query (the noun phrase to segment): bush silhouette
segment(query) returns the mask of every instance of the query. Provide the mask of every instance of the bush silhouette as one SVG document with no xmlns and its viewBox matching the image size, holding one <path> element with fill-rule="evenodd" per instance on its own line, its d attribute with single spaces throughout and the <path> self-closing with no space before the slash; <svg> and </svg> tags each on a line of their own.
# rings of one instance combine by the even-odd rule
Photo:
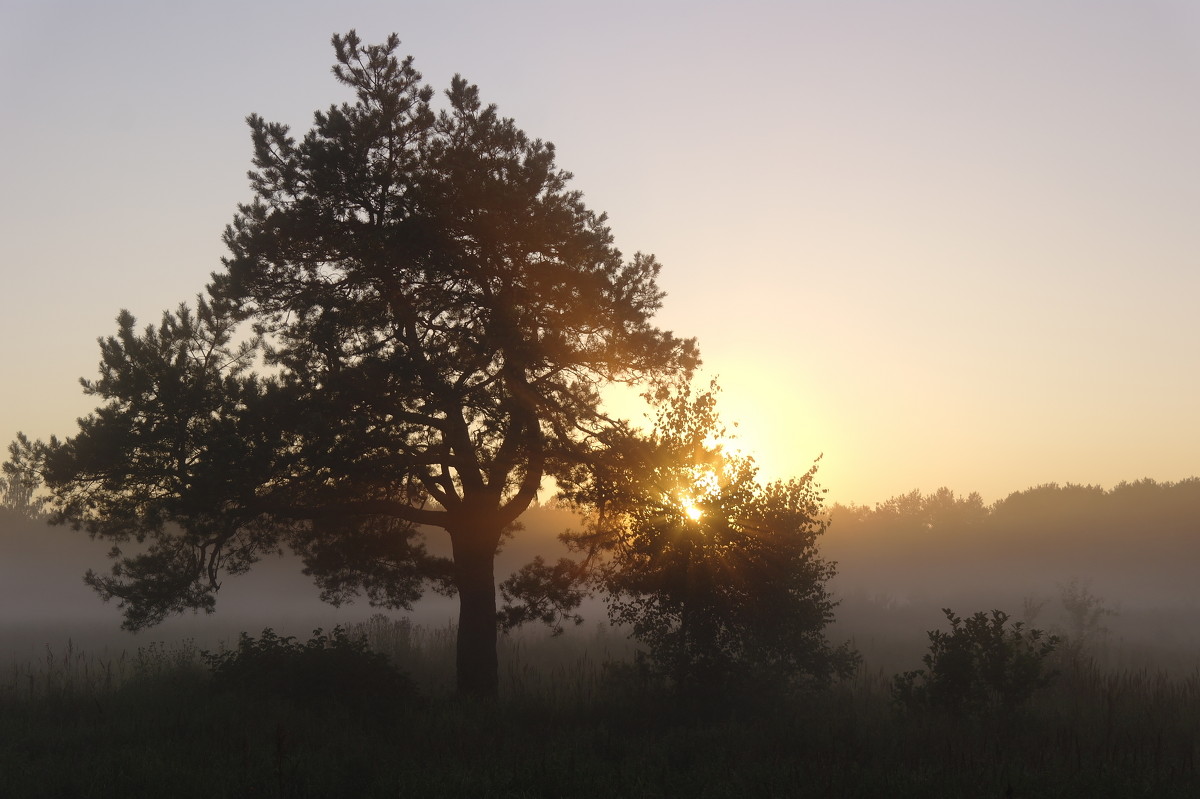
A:
<svg viewBox="0 0 1200 799">
<path fill-rule="evenodd" d="M 1069 583 L 1060 586 L 1060 602 L 1067 617 L 1067 625 L 1060 650 L 1064 660 L 1075 667 L 1081 665 L 1085 658 L 1094 655 L 1099 645 L 1109 632 L 1103 623 L 1104 618 L 1117 616 L 1119 612 L 1106 606 L 1103 599 L 1091 592 L 1087 584 L 1074 577 Z"/>
<path fill-rule="evenodd" d="M 410 679 L 395 669 L 382 654 L 370 651 L 364 638 L 351 638 L 339 625 L 327 637 L 319 627 L 308 642 L 300 643 L 292 636 L 280 636 L 267 627 L 258 639 L 242 632 L 236 649 L 218 653 L 202 652 L 202 658 L 211 671 L 213 690 L 249 697 L 304 702 L 332 702 L 359 707 L 369 705 L 394 708 L 413 698 L 416 692 Z"/>
<path fill-rule="evenodd" d="M 1045 638 L 1042 630 L 1026 629 L 1020 621 L 1008 625 L 1009 617 L 1004 611 L 978 612 L 965 620 L 946 607 L 943 611 L 952 626 L 950 631 L 929 631 L 930 651 L 922 658 L 927 668 L 895 675 L 892 694 L 897 703 L 909 710 L 932 709 L 965 715 L 1007 715 L 1017 710 L 1038 689 L 1049 683 L 1054 674 L 1045 670 L 1045 661 L 1060 642 L 1056 636 Z"/>
</svg>

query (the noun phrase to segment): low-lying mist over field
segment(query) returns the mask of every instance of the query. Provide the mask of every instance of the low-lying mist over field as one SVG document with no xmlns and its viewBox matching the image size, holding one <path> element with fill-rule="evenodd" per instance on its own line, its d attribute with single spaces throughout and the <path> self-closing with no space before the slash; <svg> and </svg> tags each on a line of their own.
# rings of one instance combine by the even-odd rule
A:
<svg viewBox="0 0 1200 799">
<path fill-rule="evenodd" d="M 311 578 L 303 574 L 303 563 L 292 554 L 266 555 L 249 573 L 224 579 L 214 615 L 186 613 L 137 634 L 121 631 L 121 613 L 114 603 L 104 603 L 81 579 L 89 568 L 102 573 L 110 568 L 107 543 L 90 540 L 85 533 L 31 519 L 0 507 L 0 658 L 37 656 L 48 645 L 59 648 L 69 640 L 84 647 L 108 646 L 117 649 L 142 646 L 148 642 L 193 639 L 202 647 L 233 641 L 241 631 L 257 632 L 268 626 L 287 634 L 305 637 L 318 625 L 325 628 L 364 620 L 377 612 L 364 599 L 336 608 L 322 601 Z M 568 553 L 556 536 L 579 519 L 561 509 L 541 507 L 527 513 L 527 528 L 511 539 L 497 559 L 496 580 L 502 579 L 538 554 L 554 559 Z M 409 613 L 389 610 L 389 616 L 409 616 L 414 623 L 433 628 L 446 627 L 457 618 L 457 600 L 429 592 Z M 429 549 L 439 554 L 450 554 L 444 530 L 428 530 Z M 588 621 L 604 619 L 601 605 L 591 605 Z"/>
<path fill-rule="evenodd" d="M 588 622 L 557 637 L 535 625 L 500 638 L 498 703 L 474 707 L 454 700 L 456 601 L 436 596 L 422 600 L 411 614 L 376 615 L 364 602 L 335 609 L 323 604 L 296 556 L 268 556 L 248 575 L 226 579 L 212 616 L 185 615 L 135 635 L 121 631 L 118 608 L 102 604 L 79 577 L 89 568 L 107 568 L 104 547 L 80 533 L 0 510 L 0 698 L 7 704 L 0 767 L 43 754 L 13 796 L 76 795 L 93 774 L 130 773 L 131 795 L 179 795 L 178 786 L 203 786 L 203 795 L 245 795 L 249 784 L 266 796 L 395 796 L 396 786 L 427 796 L 483 795 L 497 785 L 543 785 L 546 795 L 626 796 L 630 785 L 663 784 L 646 796 L 763 794 L 797 796 L 1195 796 L 1200 685 L 1200 592 L 1188 577 L 1200 548 L 1200 479 L 1171 484 L 1133 483 L 1111 488 L 1042 485 L 985 507 L 977 496 L 914 492 L 871 507 L 832 506 L 820 551 L 839 564 L 831 642 L 847 641 L 862 654 L 862 666 L 821 691 L 778 694 L 672 692 L 647 678 L 632 653 L 645 645 L 606 625 L 604 604 L 594 599 L 583 608 Z M 552 562 L 568 552 L 556 535 L 581 521 L 560 507 L 533 507 L 497 559 L 498 581 L 539 554 Z M 955 681 L 928 680 L 913 670 L 956 674 L 950 638 L 979 647 L 983 664 L 953 705 Z M 979 633 L 993 608 L 1062 637 L 1056 647 L 1010 627 L 998 637 Z M 489 741 L 482 764 L 428 731 L 442 730 L 454 741 Z M 1025 672 L 1008 662 L 998 682 L 980 681 L 1010 657 L 1023 658 Z M 429 535 L 431 549 L 445 548 L 443 531 Z M 138 730 L 134 747 L 112 730 Z M 73 769 L 62 769 L 60 752 L 72 752 Z M 497 729 L 494 740 L 481 731 L 480 718 Z"/>
<path fill-rule="evenodd" d="M 832 522 L 822 546 L 823 555 L 838 562 L 839 574 L 832 586 L 843 599 L 834 631 L 854 636 L 868 660 L 885 660 L 893 649 L 912 658 L 927 642 L 914 631 L 944 626 L 943 606 L 961 613 L 999 608 L 1028 624 L 1070 637 L 1113 665 L 1154 665 L 1166 668 L 1193 668 L 1200 649 L 1200 590 L 1195 576 L 1200 548 L 1200 479 L 1175 483 L 1131 482 L 1107 490 L 1094 486 L 1048 484 L 1015 493 L 989 507 L 976 495 L 958 495 L 946 488 L 930 494 L 915 491 L 869 508 L 834 506 L 830 511 Z"/>
<path fill-rule="evenodd" d="M 1194 577 L 1200 557 L 1200 479 L 1175 483 L 1133 482 L 1106 489 L 1091 486 L 1047 485 L 1016 493 L 988 507 L 977 496 L 944 489 L 926 494 L 916 491 L 870 507 L 835 505 L 828 509 L 830 524 L 820 543 L 822 555 L 838 563 L 838 575 L 830 586 L 841 602 L 830 635 L 833 640 L 852 640 L 864 655 L 866 667 L 894 671 L 918 666 L 928 630 L 946 626 L 941 608 L 948 607 L 961 614 L 998 608 L 1032 626 L 1086 641 L 1091 653 L 1112 665 L 1191 670 L 1200 655 L 1200 584 Z M 106 546 L 68 528 L 53 527 L 0 508 L 0 656 L 30 657 L 49 645 L 137 647 L 149 641 L 194 638 L 201 647 L 232 641 L 240 631 L 258 631 L 267 626 L 302 637 L 315 627 L 360 622 L 375 612 L 364 600 L 338 608 L 323 603 L 297 557 L 268 555 L 249 574 L 226 579 L 213 616 L 187 614 L 136 635 L 121 631 L 119 609 L 103 603 L 80 579 L 87 569 L 107 570 Z M 522 519 L 525 527 L 506 543 L 495 566 L 498 582 L 539 554 L 552 561 L 568 553 L 556 536 L 581 521 L 562 507 L 546 506 L 532 508 Z M 429 594 L 409 615 L 414 623 L 431 628 L 447 627 L 456 618 L 455 600 Z M 598 600 L 584 607 L 588 634 L 604 619 L 604 607 Z M 447 550 L 444 532 L 429 530 L 430 549 Z M 549 635 L 536 627 L 525 635 Z"/>
</svg>

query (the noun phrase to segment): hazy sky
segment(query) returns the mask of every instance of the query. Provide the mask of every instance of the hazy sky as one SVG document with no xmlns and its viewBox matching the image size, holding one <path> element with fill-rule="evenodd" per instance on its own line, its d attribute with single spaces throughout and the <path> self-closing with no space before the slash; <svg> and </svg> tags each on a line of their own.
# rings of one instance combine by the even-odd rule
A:
<svg viewBox="0 0 1200 799">
<path fill-rule="evenodd" d="M 975 2 L 443 2 L 0 2 L 0 262 L 2 273 L 0 436 L 67 434 L 92 406 L 75 381 L 96 372 L 98 336 L 111 334 L 121 307 L 147 322 L 201 290 L 224 252 L 219 234 L 249 190 L 250 142 L 244 119 L 251 111 L 306 132 L 314 110 L 348 98 L 331 76 L 330 34 L 354 28 L 371 43 L 395 30 L 429 83 L 442 90 L 459 71 L 531 135 L 552 141 L 592 209 L 607 211 L 619 247 L 655 253 L 664 264 L 662 326 L 699 338 L 708 373 L 721 376 L 726 412 L 769 477 L 801 474 L 822 451 L 821 480 L 835 500 L 873 503 L 914 488 L 980 491 L 988 501 L 1046 481 L 1111 484 L 1147 476 L 1169 481 L 1200 474 L 1200 6 L 1187 0 Z"/>
</svg>

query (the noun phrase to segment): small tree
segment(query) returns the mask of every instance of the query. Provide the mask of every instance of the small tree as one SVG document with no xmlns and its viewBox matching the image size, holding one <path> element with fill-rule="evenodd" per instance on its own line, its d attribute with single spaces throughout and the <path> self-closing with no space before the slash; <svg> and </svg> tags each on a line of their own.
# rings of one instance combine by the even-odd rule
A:
<svg viewBox="0 0 1200 799">
<path fill-rule="evenodd" d="M 981 611 L 964 620 L 947 608 L 942 610 L 951 624 L 951 631 L 929 630 L 930 651 L 922 658 L 927 668 L 898 675 L 894 678 L 893 695 L 897 702 L 910 709 L 929 708 L 965 715 L 1004 715 L 1013 713 L 1038 689 L 1049 683 L 1054 674 L 1045 671 L 1045 661 L 1059 643 L 1055 636 L 1043 639 L 1042 630 L 1026 630 L 1020 621 L 1008 626 L 1009 616 L 1000 610 L 994 610 L 989 614 Z"/>
<path fill-rule="evenodd" d="M 503 586 L 508 598 L 534 597 L 522 607 L 540 608 L 540 613 L 513 613 L 519 620 L 563 618 L 580 596 L 567 590 L 573 580 L 588 579 L 605 594 L 611 621 L 630 626 L 633 636 L 647 646 L 647 665 L 682 691 L 707 693 L 752 684 L 778 686 L 799 681 L 822 682 L 853 669 L 857 656 L 846 647 L 832 648 L 823 635 L 836 604 L 824 586 L 834 573 L 834 565 L 819 558 L 816 544 L 826 526 L 814 469 L 795 481 L 760 484 L 752 459 L 725 451 L 726 432 L 715 413 L 716 387 L 698 395 L 683 392 L 665 403 L 654 431 L 644 436 L 627 431 L 623 441 L 609 445 L 597 460 L 564 485 L 565 497 L 594 515 L 585 531 L 564 536 L 569 546 L 585 555 L 581 562 L 563 560 L 553 569 L 541 563 Z"/>
<path fill-rule="evenodd" d="M 1114 617 L 1118 615 L 1117 611 L 1105 606 L 1102 598 L 1092 593 L 1087 583 L 1081 581 L 1074 577 L 1069 583 L 1060 586 L 1060 602 L 1068 620 L 1064 636 L 1063 652 L 1068 662 L 1078 665 L 1087 653 L 1092 652 L 1109 632 L 1102 621 L 1107 617 Z"/>
<path fill-rule="evenodd" d="M 40 518 L 43 514 L 42 504 L 35 495 L 41 481 L 39 472 L 40 448 L 35 442 L 31 442 L 24 434 L 18 433 L 17 437 L 9 446 L 9 459 L 0 466 L 0 507 L 10 510 L 30 518 Z"/>
</svg>

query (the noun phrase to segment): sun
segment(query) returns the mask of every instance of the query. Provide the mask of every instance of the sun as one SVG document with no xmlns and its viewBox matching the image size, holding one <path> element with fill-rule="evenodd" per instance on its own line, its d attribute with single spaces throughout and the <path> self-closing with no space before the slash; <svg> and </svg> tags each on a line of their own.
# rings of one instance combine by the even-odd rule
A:
<svg viewBox="0 0 1200 799">
<path fill-rule="evenodd" d="M 721 478 L 717 471 L 710 465 L 689 468 L 680 488 L 673 494 L 676 505 L 691 522 L 699 522 L 705 513 L 700 500 L 711 498 L 720 490 Z"/>
<path fill-rule="evenodd" d="M 703 510 L 698 506 L 690 498 L 684 497 L 681 500 L 681 504 L 684 514 L 693 521 L 699 521 L 704 514 Z"/>
</svg>

